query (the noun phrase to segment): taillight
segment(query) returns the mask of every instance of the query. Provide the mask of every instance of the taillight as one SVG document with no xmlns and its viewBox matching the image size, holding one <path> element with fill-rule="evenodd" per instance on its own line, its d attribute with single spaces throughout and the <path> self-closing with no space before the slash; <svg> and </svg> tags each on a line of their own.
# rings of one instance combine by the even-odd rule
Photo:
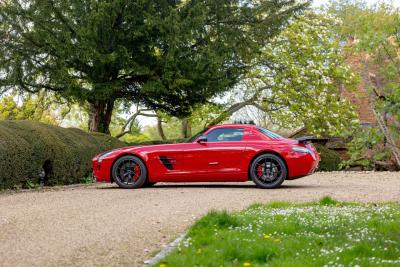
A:
<svg viewBox="0 0 400 267">
<path fill-rule="evenodd" d="M 311 156 L 312 154 L 313 159 L 316 160 L 316 156 L 315 153 L 316 151 L 314 146 L 310 143 L 309 143 L 305 146 L 309 149 Z"/>
</svg>

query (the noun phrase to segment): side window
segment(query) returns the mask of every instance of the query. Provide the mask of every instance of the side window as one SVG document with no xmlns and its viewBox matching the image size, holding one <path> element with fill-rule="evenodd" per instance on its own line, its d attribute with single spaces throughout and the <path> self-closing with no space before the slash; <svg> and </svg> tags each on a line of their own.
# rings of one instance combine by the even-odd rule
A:
<svg viewBox="0 0 400 267">
<path fill-rule="evenodd" d="M 243 128 L 220 128 L 213 130 L 207 134 L 207 142 L 221 142 L 226 141 L 224 142 L 235 141 L 242 141 L 244 130 Z"/>
</svg>

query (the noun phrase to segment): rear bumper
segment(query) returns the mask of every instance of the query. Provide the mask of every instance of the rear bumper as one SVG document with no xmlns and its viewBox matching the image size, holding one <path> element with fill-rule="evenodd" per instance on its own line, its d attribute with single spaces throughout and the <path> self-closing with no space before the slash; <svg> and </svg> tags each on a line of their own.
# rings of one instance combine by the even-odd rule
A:
<svg viewBox="0 0 400 267">
<path fill-rule="evenodd" d="M 289 174 L 287 180 L 292 180 L 300 178 L 314 173 L 318 166 L 320 159 L 318 153 L 314 158 L 312 155 L 308 154 L 303 154 L 294 152 L 289 156 L 286 157 L 289 171 Z"/>
</svg>

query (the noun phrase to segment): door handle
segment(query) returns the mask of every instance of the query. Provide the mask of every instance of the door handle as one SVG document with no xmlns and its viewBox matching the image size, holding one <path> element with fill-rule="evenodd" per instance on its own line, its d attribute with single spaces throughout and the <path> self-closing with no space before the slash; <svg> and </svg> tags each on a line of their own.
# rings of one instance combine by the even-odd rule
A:
<svg viewBox="0 0 400 267">
<path fill-rule="evenodd" d="M 218 165 L 220 163 L 218 162 L 209 162 L 209 165 Z"/>
</svg>

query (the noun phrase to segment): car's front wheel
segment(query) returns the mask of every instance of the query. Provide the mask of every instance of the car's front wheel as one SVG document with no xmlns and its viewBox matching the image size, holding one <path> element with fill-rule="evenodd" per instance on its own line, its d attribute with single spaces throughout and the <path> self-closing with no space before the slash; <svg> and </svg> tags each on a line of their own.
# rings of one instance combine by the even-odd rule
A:
<svg viewBox="0 0 400 267">
<path fill-rule="evenodd" d="M 142 160 L 135 156 L 131 155 L 127 155 L 120 158 L 115 162 L 112 168 L 112 176 L 114 180 L 121 188 L 132 189 L 142 187 L 146 181 L 147 177 L 147 169 L 145 165 Z"/>
<path fill-rule="evenodd" d="M 249 173 L 251 178 L 256 185 L 261 188 L 267 189 L 271 189 L 279 187 L 283 182 L 286 178 L 287 174 L 287 169 L 285 164 L 281 158 L 273 154 L 268 153 L 257 156 L 251 163 Z"/>
</svg>

